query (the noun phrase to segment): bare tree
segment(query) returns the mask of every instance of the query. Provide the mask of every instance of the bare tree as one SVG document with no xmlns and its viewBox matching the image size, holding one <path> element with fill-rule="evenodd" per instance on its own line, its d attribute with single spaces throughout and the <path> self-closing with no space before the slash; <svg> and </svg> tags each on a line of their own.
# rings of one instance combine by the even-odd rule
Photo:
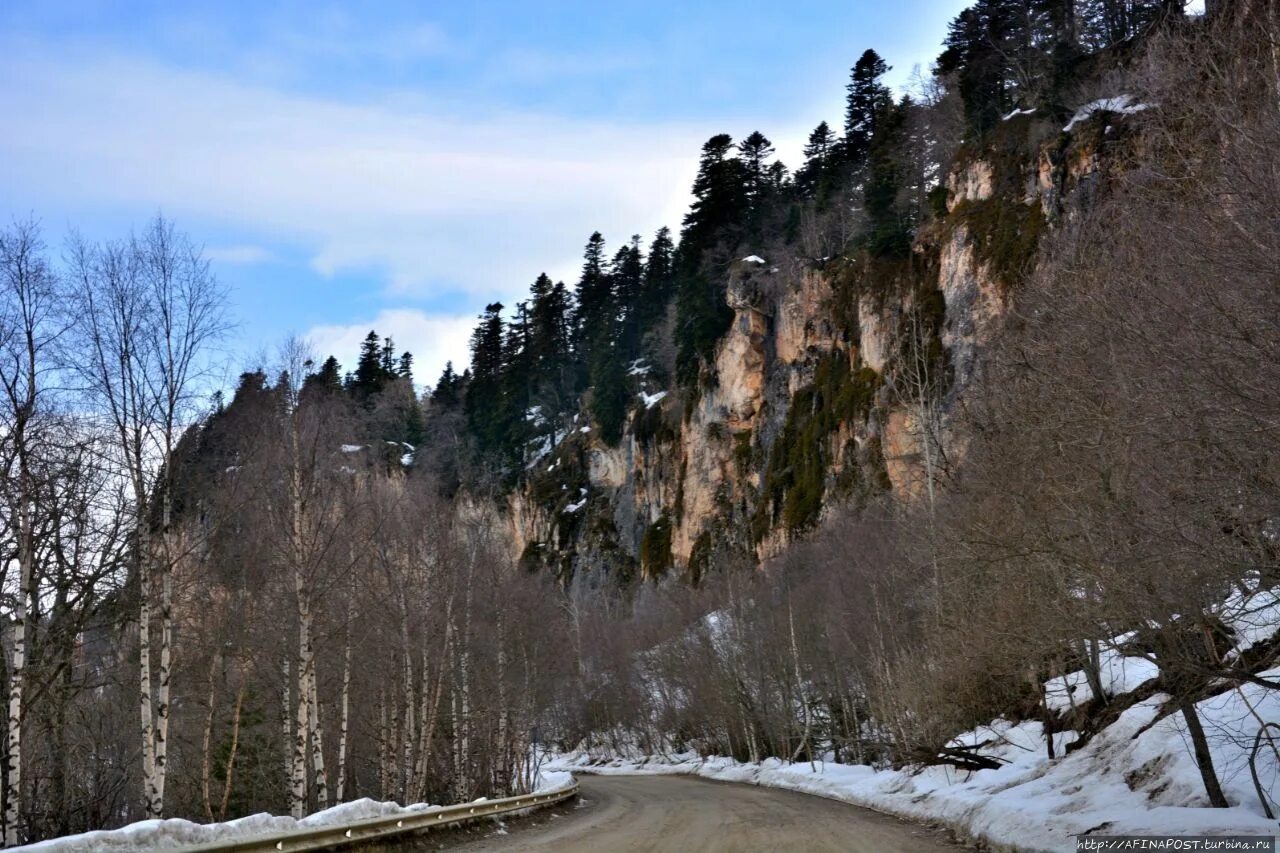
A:
<svg viewBox="0 0 1280 853">
<path fill-rule="evenodd" d="M 114 460 L 131 489 L 135 525 L 134 574 L 139 586 L 139 696 L 145 814 L 159 818 L 164 810 L 172 663 L 173 595 L 172 571 L 178 556 L 170 527 L 173 503 L 170 459 L 181 433 L 194 417 L 212 344 L 224 330 L 224 295 L 196 246 L 164 219 L 156 218 L 143 233 L 125 242 L 96 246 L 75 238 L 69 251 L 75 309 L 83 336 L 77 362 L 87 393 L 115 438 Z M 159 620 L 158 671 L 153 674 L 153 621 Z"/>
</svg>

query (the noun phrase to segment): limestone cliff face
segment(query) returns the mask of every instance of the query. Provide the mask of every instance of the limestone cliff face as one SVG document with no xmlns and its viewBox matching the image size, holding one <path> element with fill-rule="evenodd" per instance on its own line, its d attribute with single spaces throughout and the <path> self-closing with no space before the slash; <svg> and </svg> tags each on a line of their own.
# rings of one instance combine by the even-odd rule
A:
<svg viewBox="0 0 1280 853">
<path fill-rule="evenodd" d="M 1034 266 L 1040 233 L 1071 212 L 1076 199 L 1097 179 L 1101 160 L 1096 149 L 1045 143 L 1039 156 L 1014 165 L 971 156 L 948 176 L 947 215 L 921 231 L 911 259 L 888 270 L 847 257 L 821 262 L 786 256 L 733 263 L 724 286 L 734 319 L 695 389 L 671 389 L 661 401 L 639 400 L 619 447 L 607 448 L 588 432 L 573 432 L 544 467 L 574 466 L 582 485 L 539 490 L 527 487 L 508 501 L 513 542 L 519 550 L 557 549 L 573 572 L 601 570 L 640 576 L 685 571 L 697 576 L 712 554 L 728 551 L 764 559 L 815 523 L 834 500 L 867 500 L 887 491 L 900 500 L 920 499 L 940 445 L 949 461 L 961 456 L 963 440 L 950 421 L 955 402 L 973 380 L 981 351 L 998 332 L 1010 306 L 1013 278 Z M 920 381 L 921 352 L 932 359 Z M 932 382 L 932 397 L 919 391 Z"/>
</svg>

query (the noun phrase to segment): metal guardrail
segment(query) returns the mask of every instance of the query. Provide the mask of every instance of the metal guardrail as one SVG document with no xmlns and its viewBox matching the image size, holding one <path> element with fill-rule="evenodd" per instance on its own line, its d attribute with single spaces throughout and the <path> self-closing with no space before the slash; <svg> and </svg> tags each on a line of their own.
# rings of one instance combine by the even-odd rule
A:
<svg viewBox="0 0 1280 853">
<path fill-rule="evenodd" d="M 444 807 L 436 810 L 380 817 L 322 827 L 301 829 L 283 833 L 217 842 L 182 848 L 185 853 L 257 853 L 261 851 L 308 851 L 321 850 L 441 827 L 451 827 L 488 817 L 553 805 L 577 796 L 579 787 L 576 781 L 569 787 L 549 793 L 532 794 Z"/>
</svg>

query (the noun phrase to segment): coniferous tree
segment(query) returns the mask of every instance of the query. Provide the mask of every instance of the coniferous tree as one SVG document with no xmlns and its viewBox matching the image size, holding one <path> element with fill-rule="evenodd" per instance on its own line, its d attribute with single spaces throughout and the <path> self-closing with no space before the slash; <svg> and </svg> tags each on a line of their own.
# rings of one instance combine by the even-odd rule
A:
<svg viewBox="0 0 1280 853">
<path fill-rule="evenodd" d="M 757 130 L 740 142 L 738 147 L 746 179 L 746 199 L 755 208 L 767 194 L 771 186 L 768 160 L 775 154 L 772 142 Z"/>
<path fill-rule="evenodd" d="M 362 343 L 356 369 L 348 384 L 348 389 L 354 398 L 361 402 L 366 400 L 381 389 L 385 379 L 382 344 L 375 330 L 371 330 Z"/>
<path fill-rule="evenodd" d="M 503 398 L 502 376 L 505 329 L 501 313 L 504 307 L 500 302 L 487 305 L 471 338 L 471 378 L 465 399 L 465 407 L 469 432 L 475 437 L 481 453 L 502 455 L 506 449 L 507 413 Z"/>
<path fill-rule="evenodd" d="M 869 145 L 867 160 L 867 175 L 864 187 L 864 200 L 868 221 L 866 242 L 869 250 L 875 256 L 904 256 L 909 252 L 914 223 L 910 209 L 903 198 L 907 176 L 902 154 L 905 142 L 906 118 L 912 107 L 910 98 L 904 98 L 902 104 L 896 106 L 891 102 L 881 112 L 876 121 L 877 130 Z"/>
<path fill-rule="evenodd" d="M 615 354 L 626 362 L 632 360 L 638 355 L 640 340 L 640 329 L 639 302 L 644 276 L 644 262 L 639 235 L 633 235 L 631 242 L 618 250 L 613 259 L 610 272 L 618 311 L 618 343 Z"/>
<path fill-rule="evenodd" d="M 577 291 L 577 312 L 575 318 L 575 345 L 583 352 L 588 348 L 601 323 L 613 309 L 613 296 L 610 278 L 605 267 L 605 240 L 599 232 L 594 232 L 586 243 L 582 272 Z"/>
<path fill-rule="evenodd" d="M 512 319 L 507 325 L 503 346 L 502 369 L 502 404 L 510 419 L 506 441 L 513 446 L 521 445 L 530 435 L 528 412 L 533 391 L 534 369 L 530 347 L 530 327 L 528 303 L 523 301 L 516 305 Z"/>
<path fill-rule="evenodd" d="M 616 446 L 622 435 L 629 401 L 628 378 L 624 364 L 625 359 L 616 336 L 603 336 L 595 350 L 590 373 L 592 386 L 590 405 L 591 415 L 598 428 L 601 439 L 610 446 Z"/>
<path fill-rule="evenodd" d="M 820 207 L 824 206 L 834 191 L 836 180 L 835 156 L 836 139 L 827 122 L 823 121 L 811 132 L 803 152 L 805 159 L 804 165 L 796 177 L 797 188 L 803 196 L 813 200 Z"/>
<path fill-rule="evenodd" d="M 457 406 L 461 401 L 462 377 L 455 372 L 451 359 L 446 365 L 430 396 L 432 403 L 447 407 Z"/>
<path fill-rule="evenodd" d="M 703 251 L 711 247 L 718 237 L 722 238 L 741 222 L 747 207 L 748 190 L 744 165 L 739 158 L 730 156 L 735 147 L 729 134 L 719 134 L 709 139 L 703 146 L 698 173 L 693 186 L 694 202 L 684 219 L 681 240 L 681 252 L 686 264 L 696 267 Z"/>
<path fill-rule="evenodd" d="M 865 159 L 876 131 L 878 119 L 891 104 L 891 92 L 879 79 L 891 69 L 874 50 L 867 49 L 857 61 L 851 72 L 851 81 L 847 86 L 844 149 L 847 158 L 855 163 L 860 163 Z"/>
<path fill-rule="evenodd" d="M 642 338 L 661 321 L 675 292 L 675 248 L 669 229 L 664 226 L 657 231 L 653 240 L 650 244 L 645 265 L 640 295 L 637 299 L 636 312 L 640 337 Z"/>
<path fill-rule="evenodd" d="M 679 250 L 676 336 L 677 350 L 677 374 L 686 383 L 697 376 L 699 360 L 709 358 L 713 347 L 732 319 L 721 284 L 703 271 L 706 253 L 717 248 L 720 262 L 728 261 L 727 253 L 736 248 L 739 227 L 748 208 L 745 169 L 740 159 L 730 156 L 734 142 L 728 134 L 718 134 L 704 144 L 698 173 L 693 186 L 694 201 L 684 220 Z"/>
<path fill-rule="evenodd" d="M 343 381 L 341 367 L 336 358 L 331 355 L 322 364 L 320 370 L 307 376 L 304 382 L 303 391 L 304 395 L 315 395 L 323 393 L 335 394 L 343 390 Z"/>
</svg>

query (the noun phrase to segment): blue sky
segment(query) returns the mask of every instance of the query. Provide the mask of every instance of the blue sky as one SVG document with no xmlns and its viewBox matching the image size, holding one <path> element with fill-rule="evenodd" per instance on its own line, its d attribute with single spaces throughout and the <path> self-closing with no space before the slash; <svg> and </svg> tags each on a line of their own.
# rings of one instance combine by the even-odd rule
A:
<svg viewBox="0 0 1280 853">
<path fill-rule="evenodd" d="M 0 209 L 9 217 L 38 216 L 55 246 L 72 225 L 91 237 L 117 236 L 161 210 L 203 244 L 221 280 L 231 288 L 236 329 L 228 345 L 237 368 L 263 360 L 288 333 L 306 335 L 319 356 L 334 352 L 350 367 L 358 342 L 372 326 L 416 353 L 420 381 L 432 382 L 448 357 L 463 363 L 474 315 L 493 298 L 511 304 L 541 271 L 572 281 L 586 236 L 599 228 L 612 246 L 663 225 L 679 226 L 701 143 L 713 133 L 763 131 L 793 167 L 805 134 L 822 119 L 839 124 L 848 69 L 865 47 L 875 47 L 894 67 L 888 81 L 904 87 L 915 63 L 927 68 L 962 0 L 846 0 L 842 2 L 392 2 L 107 2 L 103 0 L 8 0 L 0 6 Z"/>
</svg>

